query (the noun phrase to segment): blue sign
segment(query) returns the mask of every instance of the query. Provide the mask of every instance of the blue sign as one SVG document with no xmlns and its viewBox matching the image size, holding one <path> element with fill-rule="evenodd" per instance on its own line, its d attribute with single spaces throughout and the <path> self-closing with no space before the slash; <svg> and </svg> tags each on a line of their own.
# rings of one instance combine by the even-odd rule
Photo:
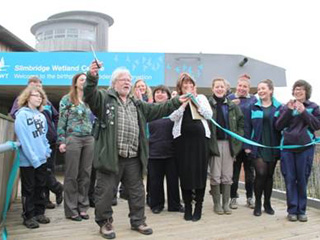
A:
<svg viewBox="0 0 320 240">
<path fill-rule="evenodd" d="M 50 86 L 50 85 L 61 86 L 71 85 L 72 78 L 76 73 L 88 71 L 89 66 L 94 58 L 92 52 L 0 52 L 0 85 L 26 85 L 30 76 L 37 76 L 43 81 L 43 85 Z M 97 58 L 104 63 L 99 72 L 99 85 L 105 86 L 109 85 L 112 72 L 118 67 L 126 67 L 130 71 L 134 81 L 137 79 L 144 79 L 149 86 L 154 86 L 164 84 L 165 58 L 165 53 L 128 53 L 96 52 Z"/>
</svg>

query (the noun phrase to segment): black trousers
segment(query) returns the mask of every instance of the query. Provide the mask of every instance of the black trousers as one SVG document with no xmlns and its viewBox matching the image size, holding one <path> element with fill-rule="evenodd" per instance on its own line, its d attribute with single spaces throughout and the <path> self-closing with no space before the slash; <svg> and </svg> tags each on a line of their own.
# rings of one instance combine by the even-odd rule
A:
<svg viewBox="0 0 320 240">
<path fill-rule="evenodd" d="M 57 180 L 55 176 L 55 166 L 56 154 L 57 148 L 55 143 L 53 144 L 51 144 L 50 147 L 52 151 L 50 156 L 47 160 L 47 183 L 45 189 L 46 197 L 46 201 L 48 202 L 50 198 L 50 191 L 56 194 L 61 193 L 63 190 L 63 185 L 58 181 Z"/>
<path fill-rule="evenodd" d="M 164 179 L 166 176 L 167 185 L 168 207 L 168 211 L 178 211 L 181 205 L 180 202 L 179 185 L 178 174 L 176 166 L 176 161 L 172 158 L 165 159 L 149 159 L 148 166 L 149 171 L 148 178 L 148 185 L 150 197 L 150 209 L 157 208 L 164 208 L 165 201 L 164 188 Z"/>
<path fill-rule="evenodd" d="M 205 188 L 201 188 L 203 189 L 195 189 L 191 190 L 181 189 L 182 190 L 182 194 L 183 200 L 185 204 L 186 209 L 188 205 L 190 206 L 192 202 L 193 199 L 195 200 L 196 204 L 197 205 L 202 206 L 203 200 L 204 202 Z M 193 194 L 195 194 L 195 197 L 193 198 Z"/>
<path fill-rule="evenodd" d="M 253 193 L 254 173 L 254 168 L 252 158 L 248 157 L 244 150 L 240 150 L 242 151 L 236 156 L 236 160 L 233 164 L 233 176 L 232 180 L 233 182 L 231 186 L 231 198 L 236 198 L 237 196 L 238 184 L 241 170 L 242 164 L 244 165 L 245 179 L 246 198 L 251 198 L 253 197 Z"/>
<path fill-rule="evenodd" d="M 43 215 L 45 212 L 45 208 L 46 200 L 45 189 L 47 176 L 47 164 L 44 164 L 39 167 L 35 169 L 34 167 L 20 167 L 21 181 L 21 188 L 22 202 L 23 210 L 22 217 L 26 220 L 38 215 Z"/>
</svg>

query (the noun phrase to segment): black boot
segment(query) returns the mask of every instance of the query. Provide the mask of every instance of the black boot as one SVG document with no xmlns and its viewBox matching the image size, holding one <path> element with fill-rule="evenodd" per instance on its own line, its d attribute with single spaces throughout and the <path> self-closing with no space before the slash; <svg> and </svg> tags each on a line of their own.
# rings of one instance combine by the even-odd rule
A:
<svg viewBox="0 0 320 240">
<path fill-rule="evenodd" d="M 261 216 L 261 199 L 256 199 L 255 204 L 254 213 L 253 211 L 254 216 Z"/>
<path fill-rule="evenodd" d="M 201 219 L 202 211 L 202 203 L 196 203 L 194 213 L 192 217 L 192 221 L 194 221 L 194 222 L 199 220 Z"/>
<path fill-rule="evenodd" d="M 182 195 L 185 206 L 184 218 L 187 222 L 188 221 L 192 220 L 192 203 L 191 205 L 192 197 L 192 191 L 190 190 L 186 190 L 182 189 Z"/>
<path fill-rule="evenodd" d="M 185 203 L 185 207 L 184 218 L 186 221 L 191 221 L 192 219 L 192 207 L 191 203 L 187 204 L 188 203 Z"/>
<path fill-rule="evenodd" d="M 271 206 L 270 199 L 269 201 L 265 201 L 264 204 L 264 209 L 267 214 L 274 215 L 275 213 L 275 212 Z"/>
<path fill-rule="evenodd" d="M 205 190 L 204 188 L 202 189 L 196 189 L 195 192 L 196 193 L 195 200 L 196 201 L 195 208 L 192 219 L 192 221 L 199 221 L 201 219 L 202 211 L 202 207 L 204 196 Z"/>
<path fill-rule="evenodd" d="M 273 179 L 272 177 L 268 177 L 266 181 L 266 183 L 264 193 L 264 209 L 267 214 L 274 215 L 275 212 L 271 206 L 271 201 L 270 201 L 272 193 L 273 183 Z"/>
<path fill-rule="evenodd" d="M 59 184 L 59 191 L 55 192 L 56 196 L 56 204 L 59 205 L 62 203 L 63 199 L 63 185 L 61 184 Z"/>
<path fill-rule="evenodd" d="M 53 209 L 55 208 L 55 204 L 50 201 L 50 192 L 48 187 L 45 187 L 44 192 L 45 198 L 44 196 L 45 200 L 45 203 L 46 209 Z"/>
<path fill-rule="evenodd" d="M 262 194 L 264 190 L 264 187 L 266 183 L 266 176 L 265 165 L 262 159 L 258 159 L 254 161 L 255 165 L 255 170 L 256 174 L 254 182 L 255 203 L 255 207 L 253 213 L 254 216 L 261 216 L 261 200 Z"/>
</svg>

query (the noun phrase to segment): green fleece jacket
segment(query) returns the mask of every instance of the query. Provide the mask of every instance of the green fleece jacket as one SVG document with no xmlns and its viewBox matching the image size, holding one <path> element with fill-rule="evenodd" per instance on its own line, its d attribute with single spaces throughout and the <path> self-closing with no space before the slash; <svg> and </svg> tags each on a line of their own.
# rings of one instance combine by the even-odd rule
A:
<svg viewBox="0 0 320 240">
<path fill-rule="evenodd" d="M 245 135 L 244 134 L 244 118 L 240 108 L 230 100 L 226 98 L 225 100 L 226 110 L 227 117 L 228 121 L 227 125 L 229 130 L 241 136 Z M 218 148 L 216 132 L 216 127 L 211 121 L 209 125 L 211 133 L 210 145 L 209 146 L 211 156 L 221 156 Z M 242 143 L 236 139 L 228 135 L 228 139 L 230 147 L 230 152 L 232 157 L 234 157 L 239 153 L 242 148 Z M 208 100 L 213 111 L 213 119 L 216 120 L 217 118 L 216 101 L 211 95 Z"/>
<path fill-rule="evenodd" d="M 105 172 L 111 172 L 118 173 L 119 169 L 118 164 L 117 135 L 118 131 L 118 104 L 117 100 L 118 96 L 116 92 L 113 88 L 107 89 L 98 89 L 98 76 L 92 76 L 88 73 L 85 87 L 84 88 L 84 100 L 89 106 L 94 115 L 98 118 L 93 128 L 93 135 L 95 139 L 94 160 L 94 167 L 99 170 Z M 139 139 L 139 149 L 138 155 L 142 164 L 142 172 L 145 173 L 147 168 L 148 150 L 148 143 L 146 133 L 146 123 L 167 116 L 181 105 L 178 96 L 163 104 L 152 104 L 138 100 L 132 99 L 136 107 L 138 115 L 138 120 L 140 132 Z"/>
</svg>

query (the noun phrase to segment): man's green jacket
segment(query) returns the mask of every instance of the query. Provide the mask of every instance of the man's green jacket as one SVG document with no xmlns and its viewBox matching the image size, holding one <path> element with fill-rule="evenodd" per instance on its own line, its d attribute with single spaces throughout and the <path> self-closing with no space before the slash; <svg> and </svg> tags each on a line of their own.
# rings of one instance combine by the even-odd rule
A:
<svg viewBox="0 0 320 240">
<path fill-rule="evenodd" d="M 99 170 L 105 172 L 113 172 L 117 174 L 119 170 L 118 163 L 117 135 L 118 127 L 118 95 L 113 88 L 107 89 L 98 89 L 98 76 L 92 76 L 88 73 L 85 87 L 84 88 L 84 100 L 89 106 L 94 115 L 97 117 L 93 130 L 93 135 L 95 139 L 94 156 L 94 167 Z M 138 122 L 140 131 L 138 156 L 142 164 L 142 173 L 145 173 L 147 168 L 147 161 L 149 153 L 148 145 L 148 141 L 146 133 L 146 123 L 167 116 L 181 105 L 178 96 L 163 104 L 151 104 L 132 98 L 137 110 L 138 116 Z"/>
</svg>

